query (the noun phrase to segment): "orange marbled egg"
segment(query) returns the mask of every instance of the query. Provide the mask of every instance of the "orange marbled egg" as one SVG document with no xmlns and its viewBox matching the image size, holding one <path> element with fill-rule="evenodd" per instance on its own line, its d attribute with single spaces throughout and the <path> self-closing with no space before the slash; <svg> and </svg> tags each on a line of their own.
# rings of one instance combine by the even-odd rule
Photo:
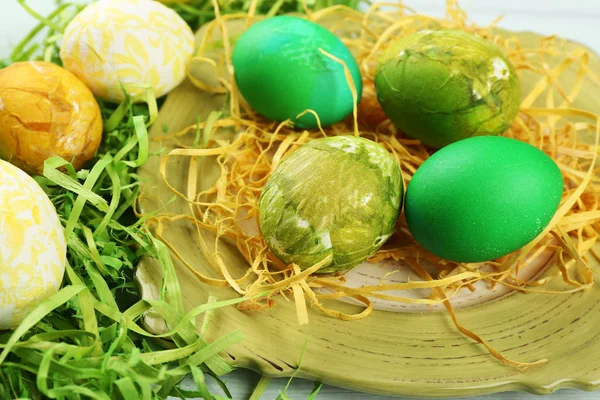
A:
<svg viewBox="0 0 600 400">
<path fill-rule="evenodd" d="M 59 156 L 72 163 L 76 169 L 82 168 L 95 154 L 101 142 L 103 125 L 99 106 L 89 88 L 74 75 L 62 67 L 46 62 L 19 62 L 0 70 L 0 158 L 7 160 L 30 174 L 39 174 L 43 172 L 44 161 L 53 156 Z"/>
</svg>

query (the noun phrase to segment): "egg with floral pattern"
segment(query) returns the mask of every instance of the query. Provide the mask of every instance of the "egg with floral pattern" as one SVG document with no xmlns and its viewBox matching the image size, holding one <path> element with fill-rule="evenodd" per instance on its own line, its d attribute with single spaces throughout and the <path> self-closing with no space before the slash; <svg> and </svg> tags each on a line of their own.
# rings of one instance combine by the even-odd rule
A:
<svg viewBox="0 0 600 400">
<path fill-rule="evenodd" d="M 146 93 L 148 87 L 152 87 L 157 98 L 168 93 L 184 80 L 194 48 L 194 36 L 189 26 L 177 13 L 159 2 L 150 0 L 100 0 L 89 5 L 76 16 L 68 25 L 65 31 L 61 47 L 60 57 L 65 67 L 89 86 L 97 97 L 112 102 L 120 102 L 125 98 L 123 89 L 134 98 L 138 99 Z"/>
<path fill-rule="evenodd" d="M 66 256 L 66 244 L 63 228 L 53 205 L 46 194 L 33 178 L 10 163 L 0 160 L 0 330 L 14 328 L 42 301 L 57 292 L 60 288 L 65 270 Z"/>
</svg>

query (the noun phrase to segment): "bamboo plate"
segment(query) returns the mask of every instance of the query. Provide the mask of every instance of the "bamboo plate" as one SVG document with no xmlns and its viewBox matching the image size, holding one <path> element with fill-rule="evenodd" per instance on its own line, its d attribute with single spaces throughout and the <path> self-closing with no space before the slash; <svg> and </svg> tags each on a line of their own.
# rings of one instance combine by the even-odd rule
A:
<svg viewBox="0 0 600 400">
<path fill-rule="evenodd" d="M 370 317 L 358 321 L 344 322 L 309 310 L 310 324 L 302 326 L 298 325 L 294 304 L 279 298 L 275 308 L 259 312 L 243 312 L 234 307 L 217 310 L 203 337 L 210 342 L 235 329 L 242 329 L 244 341 L 230 347 L 222 357 L 231 365 L 252 369 L 269 376 L 289 376 L 295 372 L 302 349 L 308 339 L 299 376 L 333 385 L 371 393 L 426 397 L 450 397 L 479 395 L 512 390 L 546 394 L 565 387 L 593 390 L 600 388 L 600 286 L 587 291 L 561 296 L 483 291 L 478 296 L 460 295 L 454 305 L 465 307 L 456 312 L 461 323 L 479 334 L 510 358 L 526 362 L 547 358 L 551 362 L 525 372 L 503 365 L 491 357 L 484 348 L 458 333 L 447 313 L 404 308 L 397 312 L 385 311 L 393 308 L 380 304 Z M 165 123 L 169 132 L 176 132 L 223 107 L 224 97 L 203 92 L 187 81 L 168 97 L 150 133 L 151 138 L 161 135 Z M 144 187 L 139 203 L 141 211 L 145 213 L 157 210 L 186 214 L 189 208 L 181 198 L 169 203 L 173 196 L 160 177 L 159 170 L 160 156 L 153 156 L 139 171 Z M 217 277 L 195 239 L 196 231 L 191 226 L 178 222 L 165 223 L 163 235 L 194 268 L 209 276 Z M 199 281 L 173 256 L 187 309 L 206 303 L 210 294 L 221 300 L 234 298 L 238 295 L 231 289 L 208 286 Z M 161 280 L 160 270 L 154 260 L 146 259 L 139 264 L 136 277 L 144 298 L 157 298 Z M 360 285 L 376 281 L 391 269 L 383 265 L 374 268 L 362 265 L 348 279 L 348 285 Z M 178 157 L 170 163 L 169 181 L 183 191 L 186 185 L 188 161 Z M 589 110 L 600 110 L 600 93 L 591 91 L 588 83 L 573 106 Z M 213 159 L 200 160 L 199 188 L 207 188 L 219 174 Z M 241 256 L 226 255 L 225 262 L 236 272 L 243 272 L 247 266 Z M 506 34 L 518 36 L 525 46 L 536 46 L 541 36 L 531 33 Z M 151 141 L 151 152 L 174 149 L 174 142 Z M 542 272 L 548 258 L 540 257 L 533 269 L 527 272 L 528 277 Z M 155 332 L 164 329 L 164 323 L 149 316 L 144 320 Z M 524 93 L 533 86 L 532 76 L 525 73 L 521 76 Z M 355 305 L 337 302 L 336 308 L 348 312 L 360 310 Z M 566 72 L 561 79 L 565 87 L 574 79 L 575 73 Z M 600 60 L 592 54 L 589 67 L 600 71 Z M 556 278 L 551 285 L 559 289 L 563 285 Z M 573 43 L 564 43 L 567 50 L 579 46 Z M 212 235 L 206 234 L 205 240 L 210 241 Z M 590 264 L 600 265 L 595 258 Z"/>
</svg>

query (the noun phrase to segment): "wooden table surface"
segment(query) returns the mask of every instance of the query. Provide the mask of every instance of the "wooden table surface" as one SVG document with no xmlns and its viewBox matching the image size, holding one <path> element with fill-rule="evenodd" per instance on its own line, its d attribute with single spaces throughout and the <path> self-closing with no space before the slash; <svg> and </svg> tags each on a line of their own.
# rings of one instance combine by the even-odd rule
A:
<svg viewBox="0 0 600 400">
<path fill-rule="evenodd" d="M 591 47 L 600 53 L 600 0 L 463 0 L 459 3 L 468 12 L 471 19 L 480 25 L 490 23 L 500 15 L 505 15 L 499 26 L 515 30 L 533 31 L 544 34 L 556 34 L 576 40 Z M 32 26 L 36 22 L 24 12 L 16 0 L 2 0 L 2 10 L 0 14 L 0 58 L 6 57 L 11 47 L 15 45 Z M 235 399 L 248 399 L 260 376 L 251 371 L 237 370 L 224 378 Z M 337 399 L 351 400 L 355 399 L 374 400 L 383 400 L 391 397 L 369 395 L 324 385 L 318 397 L 322 400 Z M 445 0 L 405 0 L 404 3 L 422 13 L 441 16 L 444 12 Z M 600 400 L 600 392 L 590 393 L 572 390 L 562 390 L 543 398 L 549 400 Z M 292 399 L 306 399 L 313 387 L 313 382 L 298 379 L 293 381 L 287 394 Z M 541 397 L 522 393 L 507 392 L 500 394 L 471 398 L 475 400 L 533 400 Z M 275 399 L 287 383 L 287 379 L 277 379 L 272 381 L 264 395 L 263 399 Z M 43 15 L 54 9 L 54 0 L 28 0 L 27 3 Z M 218 392 L 218 385 L 208 382 L 213 391 Z M 184 385 L 192 385 L 191 381 L 187 381 Z"/>
</svg>

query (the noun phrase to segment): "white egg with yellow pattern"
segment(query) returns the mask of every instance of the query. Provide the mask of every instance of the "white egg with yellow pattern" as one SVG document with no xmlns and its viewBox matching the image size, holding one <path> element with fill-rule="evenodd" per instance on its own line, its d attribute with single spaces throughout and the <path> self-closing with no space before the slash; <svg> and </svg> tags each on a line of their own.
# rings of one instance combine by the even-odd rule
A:
<svg viewBox="0 0 600 400">
<path fill-rule="evenodd" d="M 49 198 L 33 178 L 10 163 L 0 160 L 0 330 L 14 328 L 42 301 L 58 291 L 64 275 L 66 260 L 66 243 L 63 229 L 55 209 Z"/>
<path fill-rule="evenodd" d="M 151 0 L 100 0 L 87 6 L 68 24 L 64 33 L 60 54 L 64 67 L 74 74 L 91 88 L 97 97 L 112 102 L 121 102 L 124 98 L 123 88 L 134 98 L 145 94 L 147 87 L 153 87 L 156 98 L 168 93 L 184 80 L 194 49 L 194 36 L 189 26 L 177 13 L 159 2 Z"/>
</svg>

